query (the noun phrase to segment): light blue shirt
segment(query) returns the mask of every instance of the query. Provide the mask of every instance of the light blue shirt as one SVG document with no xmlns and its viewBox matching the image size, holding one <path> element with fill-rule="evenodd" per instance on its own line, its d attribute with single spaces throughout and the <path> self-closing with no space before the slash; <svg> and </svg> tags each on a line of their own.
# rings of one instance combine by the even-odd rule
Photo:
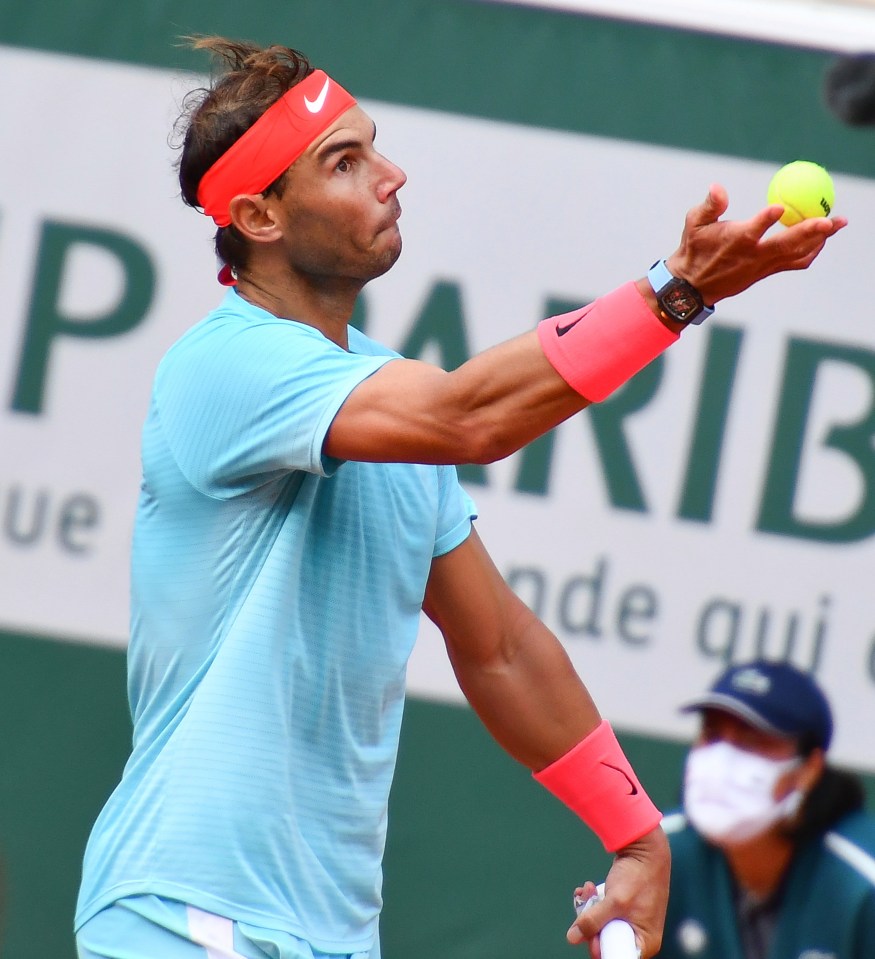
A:
<svg viewBox="0 0 875 959">
<path fill-rule="evenodd" d="M 129 695 L 134 723 L 134 745 L 122 779 L 98 819 L 86 851 L 76 926 L 116 899 L 145 893 L 175 899 L 232 919 L 287 931 L 330 953 L 369 950 L 377 930 L 388 796 L 396 757 L 408 660 L 416 635 L 431 559 L 455 548 L 469 535 L 475 510 L 450 467 L 336 461 L 321 454 L 326 431 L 351 390 L 397 355 L 350 328 L 347 352 L 307 325 L 276 318 L 230 291 L 221 306 L 177 341 L 159 366 L 143 438 L 143 479 L 132 550 L 132 628 L 129 655 Z"/>
</svg>

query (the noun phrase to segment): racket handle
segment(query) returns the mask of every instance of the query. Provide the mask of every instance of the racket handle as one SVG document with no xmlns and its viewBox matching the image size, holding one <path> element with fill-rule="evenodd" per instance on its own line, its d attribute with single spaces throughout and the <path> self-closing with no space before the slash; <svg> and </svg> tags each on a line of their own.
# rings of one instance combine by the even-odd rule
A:
<svg viewBox="0 0 875 959">
<path fill-rule="evenodd" d="M 636 942 L 634 931 L 629 923 L 621 919 L 613 919 L 604 926 L 600 933 L 600 940 L 602 959 L 639 959 L 639 953 Z"/>
</svg>

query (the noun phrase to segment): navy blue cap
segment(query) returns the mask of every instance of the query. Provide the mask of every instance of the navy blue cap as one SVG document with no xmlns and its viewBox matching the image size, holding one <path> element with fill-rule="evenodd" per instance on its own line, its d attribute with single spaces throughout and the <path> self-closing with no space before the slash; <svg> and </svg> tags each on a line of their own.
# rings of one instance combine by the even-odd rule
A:
<svg viewBox="0 0 875 959">
<path fill-rule="evenodd" d="M 823 692 L 810 675 L 785 662 L 757 660 L 731 667 L 718 677 L 708 692 L 681 707 L 683 712 L 699 711 L 708 708 L 718 709 L 734 715 L 761 730 L 777 735 L 800 740 L 827 750 L 834 730 L 830 706 Z"/>
</svg>

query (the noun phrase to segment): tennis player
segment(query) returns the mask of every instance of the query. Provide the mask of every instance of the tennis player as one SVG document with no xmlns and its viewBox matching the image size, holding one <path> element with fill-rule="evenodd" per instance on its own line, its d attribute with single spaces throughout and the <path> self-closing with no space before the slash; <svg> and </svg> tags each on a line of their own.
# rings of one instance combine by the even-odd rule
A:
<svg viewBox="0 0 875 959">
<path fill-rule="evenodd" d="M 629 918 L 645 958 L 659 949 L 668 886 L 669 853 L 656 811 L 558 641 L 506 586 L 474 529 L 475 507 L 457 481 L 454 464 L 499 460 L 621 385 L 722 300 L 774 272 L 806 268 L 845 220 L 811 220 L 767 238 L 782 209 L 769 206 L 747 222 L 723 221 L 728 199 L 718 186 L 688 214 L 679 248 L 643 277 L 470 360 L 453 373 L 401 357 L 347 325 L 362 286 L 391 268 L 401 252 L 399 193 L 406 175 L 376 149 L 374 123 L 342 86 L 295 51 L 212 38 L 196 41 L 225 66 L 210 87 L 190 98 L 179 165 L 182 198 L 214 221 L 227 292 L 220 304 L 171 348 L 158 368 L 142 442 L 143 478 L 133 545 L 129 694 L 134 725 L 133 754 L 89 837 L 76 920 L 81 959 L 308 959 L 327 956 L 378 959 L 381 870 L 389 795 L 404 700 L 405 671 L 422 608 L 440 628 L 462 690 L 497 741 L 592 828 L 615 856 L 604 901 L 581 916 L 566 933 L 571 944 L 591 940 L 611 917 Z"/>
</svg>

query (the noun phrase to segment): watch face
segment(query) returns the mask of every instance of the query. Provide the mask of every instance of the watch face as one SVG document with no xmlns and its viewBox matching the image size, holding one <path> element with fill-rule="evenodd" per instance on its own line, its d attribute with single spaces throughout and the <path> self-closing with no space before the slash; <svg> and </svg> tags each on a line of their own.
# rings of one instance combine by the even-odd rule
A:
<svg viewBox="0 0 875 959">
<path fill-rule="evenodd" d="M 676 320 L 686 322 L 702 310 L 702 303 L 690 286 L 682 281 L 678 281 L 660 297 L 661 304 L 667 313 Z"/>
</svg>

